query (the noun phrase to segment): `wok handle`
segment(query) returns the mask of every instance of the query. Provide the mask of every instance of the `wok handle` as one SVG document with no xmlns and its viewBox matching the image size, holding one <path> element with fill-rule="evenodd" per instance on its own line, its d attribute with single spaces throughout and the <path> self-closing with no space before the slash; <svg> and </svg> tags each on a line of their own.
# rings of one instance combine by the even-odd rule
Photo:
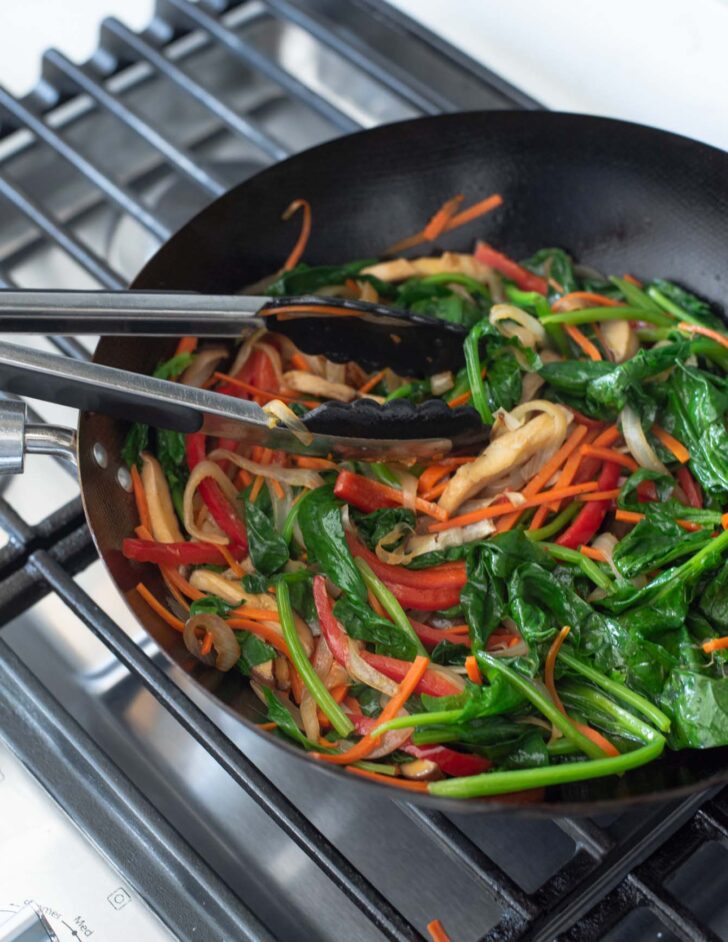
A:
<svg viewBox="0 0 728 942">
<path fill-rule="evenodd" d="M 67 460 L 74 465 L 77 463 L 76 434 L 75 430 L 59 426 L 27 423 L 27 408 L 25 402 L 8 400 L 0 403 L 0 474 L 21 474 L 24 469 L 24 459 L 26 454 L 43 454 Z"/>
</svg>

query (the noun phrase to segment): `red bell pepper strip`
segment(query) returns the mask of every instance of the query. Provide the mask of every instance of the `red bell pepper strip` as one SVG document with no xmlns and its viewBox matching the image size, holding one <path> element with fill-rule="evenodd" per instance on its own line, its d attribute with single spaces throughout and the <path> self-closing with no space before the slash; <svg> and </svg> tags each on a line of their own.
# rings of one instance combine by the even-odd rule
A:
<svg viewBox="0 0 728 942">
<path fill-rule="evenodd" d="M 448 609 L 460 603 L 460 586 L 436 588 L 418 588 L 382 580 L 398 601 L 403 608 L 421 611 L 439 611 Z"/>
<path fill-rule="evenodd" d="M 348 655 L 348 636 L 334 615 L 331 600 L 326 589 L 326 579 L 318 574 L 313 581 L 313 597 L 322 633 L 336 661 L 346 667 Z M 410 662 L 382 655 L 377 655 L 362 649 L 361 657 L 371 666 L 393 680 L 401 681 L 411 666 Z M 415 690 L 420 693 L 427 693 L 433 696 L 447 696 L 461 693 L 461 688 L 448 680 L 448 678 L 432 670 L 427 670 Z"/>
<path fill-rule="evenodd" d="M 417 588 L 462 588 L 467 582 L 465 562 L 459 561 L 447 563 L 420 570 L 409 570 L 402 566 L 391 565 L 383 562 L 351 533 L 347 533 L 347 541 L 352 554 L 365 560 L 377 576 L 383 581 L 396 583 Z"/>
<path fill-rule="evenodd" d="M 488 771 L 492 764 L 487 758 L 468 753 L 461 753 L 447 747 L 435 744 L 419 746 L 415 745 L 408 739 L 398 748 L 417 759 L 426 759 L 436 763 L 445 774 L 457 777 L 478 774 Z M 350 713 L 349 717 L 354 725 L 355 731 L 358 735 L 364 736 L 371 732 L 379 722 L 377 718 Z"/>
<path fill-rule="evenodd" d="M 377 482 L 348 471 L 340 471 L 334 486 L 334 495 L 366 513 L 380 509 L 398 507 L 402 506 L 402 502 L 395 499 L 387 493 L 388 489 L 381 486 Z"/>
<path fill-rule="evenodd" d="M 612 500 L 588 501 L 568 528 L 556 541 L 558 545 L 573 549 L 577 549 L 580 545 L 588 543 L 597 532 L 605 516 L 612 504 Z M 620 465 L 613 462 L 605 462 L 598 480 L 598 490 L 610 490 L 616 488 L 621 472 Z"/>
<path fill-rule="evenodd" d="M 476 260 L 494 269 L 516 284 L 521 289 L 527 291 L 535 291 L 545 296 L 548 292 L 548 284 L 546 279 L 532 273 L 515 262 L 507 256 L 499 252 L 486 243 L 478 242 L 474 253 Z"/>
<path fill-rule="evenodd" d="M 681 465 L 677 471 L 677 477 L 680 485 L 685 494 L 688 505 L 701 510 L 703 506 L 703 500 L 700 487 L 689 470 L 686 465 Z"/>
<path fill-rule="evenodd" d="M 198 490 L 210 513 L 214 520 L 223 532 L 229 537 L 231 552 L 237 556 L 247 554 L 247 536 L 244 522 L 240 518 L 235 509 L 224 494 L 218 483 L 210 478 L 206 478 L 200 484 Z M 199 432 L 186 435 L 186 452 L 187 462 L 191 472 L 200 461 L 206 458 L 205 439 L 204 434 Z"/>
<path fill-rule="evenodd" d="M 133 539 L 129 538 L 123 540 L 122 551 L 125 558 L 141 562 L 147 562 L 159 565 L 176 567 L 184 565 L 201 565 L 206 564 L 225 565 L 226 561 L 218 547 L 212 544 L 199 542 L 163 543 L 152 540 Z"/>
<path fill-rule="evenodd" d="M 466 636 L 448 635 L 441 630 L 416 621 L 410 618 L 409 621 L 418 637 L 427 649 L 431 650 L 435 648 L 437 644 L 444 640 L 449 641 L 454 644 L 459 644 L 465 647 L 470 647 L 470 639 Z"/>
<path fill-rule="evenodd" d="M 256 349 L 250 355 L 243 366 L 237 373 L 234 378 L 264 391 L 275 392 L 278 388 L 278 379 L 270 358 L 265 351 Z M 237 386 L 226 384 L 217 388 L 215 391 L 240 398 L 251 398 L 251 394 Z"/>
</svg>

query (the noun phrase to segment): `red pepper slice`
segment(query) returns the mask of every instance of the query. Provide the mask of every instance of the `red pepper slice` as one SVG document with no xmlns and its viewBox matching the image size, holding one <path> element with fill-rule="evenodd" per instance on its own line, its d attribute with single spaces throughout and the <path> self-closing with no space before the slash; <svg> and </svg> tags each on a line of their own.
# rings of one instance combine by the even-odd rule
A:
<svg viewBox="0 0 728 942">
<path fill-rule="evenodd" d="M 439 611 L 448 609 L 460 603 L 461 586 L 430 588 L 418 588 L 382 580 L 402 606 L 406 609 L 413 609 L 419 611 Z"/>
<path fill-rule="evenodd" d="M 612 504 L 611 500 L 587 502 L 568 528 L 556 541 L 558 545 L 569 548 L 576 549 L 583 544 L 587 544 L 599 529 L 605 516 Z M 598 490 L 610 490 L 616 487 L 621 473 L 620 465 L 613 462 L 606 462 L 603 467 L 598 480 Z"/>
<path fill-rule="evenodd" d="M 351 533 L 347 533 L 347 541 L 352 554 L 365 560 L 377 576 L 382 580 L 396 583 L 417 588 L 462 588 L 466 583 L 467 579 L 465 563 L 459 561 L 441 564 L 436 566 L 420 570 L 409 570 L 402 566 L 391 565 L 383 562 Z"/>
<path fill-rule="evenodd" d="M 379 509 L 399 507 L 403 504 L 393 498 L 376 482 L 357 474 L 347 471 L 341 471 L 338 476 L 334 488 L 334 495 L 364 512 L 369 513 Z"/>
<path fill-rule="evenodd" d="M 447 747 L 436 744 L 417 746 L 408 740 L 398 748 L 418 759 L 427 759 L 436 763 L 445 774 L 457 777 L 478 774 L 488 771 L 492 764 L 487 758 L 468 753 L 461 753 Z M 363 736 L 368 734 L 376 727 L 378 719 L 360 714 L 349 714 L 357 734 Z"/>
<path fill-rule="evenodd" d="M 548 292 L 548 284 L 546 279 L 532 273 L 521 266 L 504 254 L 499 252 L 486 243 L 478 242 L 474 255 L 477 260 L 499 272 L 507 278 L 511 280 L 522 290 L 537 292 L 545 296 Z"/>
<path fill-rule="evenodd" d="M 679 484 L 684 492 L 689 506 L 699 509 L 703 509 L 703 500 L 700 487 L 686 465 L 681 465 L 677 471 L 677 476 Z"/>
<path fill-rule="evenodd" d="M 447 640 L 454 644 L 459 644 L 465 647 L 470 647 L 470 642 L 468 637 L 464 634 L 462 637 L 454 635 L 449 636 L 445 635 L 442 630 L 421 623 L 410 618 L 409 621 L 418 637 L 423 643 L 428 650 L 434 649 L 439 642 Z"/>
<path fill-rule="evenodd" d="M 343 628 L 334 615 L 331 600 L 326 589 L 326 579 L 321 575 L 314 577 L 313 584 L 314 601 L 322 633 L 336 661 L 345 666 L 348 654 L 348 637 Z M 411 666 L 410 662 L 372 653 L 362 649 L 361 656 L 372 667 L 394 680 L 401 681 Z M 427 670 L 416 689 L 420 693 L 427 693 L 433 696 L 447 696 L 461 693 L 461 689 L 442 675 L 432 670 Z"/>
<path fill-rule="evenodd" d="M 196 565 L 209 564 L 226 565 L 226 560 L 215 545 L 201 542 L 163 543 L 157 541 L 127 538 L 123 541 L 122 552 L 125 557 L 139 562 L 147 562 L 159 565 L 176 567 L 184 565 Z"/>
<path fill-rule="evenodd" d="M 245 525 L 229 501 L 216 481 L 208 478 L 201 482 L 198 490 L 216 523 L 229 538 L 233 555 L 238 556 L 247 554 L 247 537 Z M 206 458 L 205 437 L 203 433 L 198 432 L 186 435 L 186 455 L 190 472 L 201 461 Z"/>
</svg>

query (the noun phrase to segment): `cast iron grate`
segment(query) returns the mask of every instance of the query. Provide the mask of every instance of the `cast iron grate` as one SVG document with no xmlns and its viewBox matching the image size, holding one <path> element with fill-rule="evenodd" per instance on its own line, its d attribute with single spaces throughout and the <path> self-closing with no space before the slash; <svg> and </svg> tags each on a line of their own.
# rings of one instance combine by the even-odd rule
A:
<svg viewBox="0 0 728 942">
<path fill-rule="evenodd" d="M 207 201 L 225 190 L 226 182 L 204 157 L 204 141 L 228 133 L 253 148 L 263 162 L 284 158 L 295 148 L 254 111 L 243 114 L 185 68 L 184 48 L 205 48 L 214 58 L 230 57 L 246 72 L 306 108 L 320 121 L 321 138 L 356 130 L 367 122 L 288 70 L 271 51 L 247 39 L 235 24 L 270 16 L 304 30 L 331 52 L 344 58 L 401 105 L 402 116 L 478 107 L 537 107 L 535 102 L 378 1 L 359 0 L 335 4 L 329 0 L 248 0 L 239 4 L 158 0 L 155 18 L 147 32 L 137 35 L 115 20 L 104 21 L 98 54 L 80 67 L 53 50 L 44 57 L 42 83 L 22 102 L 0 89 L 0 194 L 15 215 L 11 225 L 0 224 L 0 285 L 13 285 L 10 271 L 39 240 L 62 250 L 95 284 L 121 288 L 125 278 L 80 234 L 76 225 L 100 206 L 113 206 L 159 240 L 170 235 L 170 225 L 145 202 L 142 185 L 163 168 L 188 182 Z M 428 840 L 466 867 L 503 909 L 501 920 L 482 937 L 487 940 L 599 939 L 637 908 L 646 908 L 677 938 L 703 941 L 719 936 L 674 896 L 667 885 L 687 859 L 707 842 L 728 839 L 728 798 L 723 794 L 695 796 L 664 807 L 622 839 L 595 822 L 564 819 L 556 824 L 575 844 L 569 861 L 535 889 L 523 887 L 452 819 L 436 811 L 408 806 L 408 811 Z M 0 524 L 9 541 L 0 551 L 0 628 L 54 591 L 117 658 L 387 939 L 421 939 L 424 927 L 414 925 L 300 812 L 73 580 L 97 558 L 77 498 L 34 526 L 30 526 L 0 497 Z M 7 719 L 3 729 L 41 780 L 57 785 L 60 779 L 39 759 L 50 719 L 69 751 L 84 757 L 96 780 L 114 781 L 109 797 L 134 803 L 139 830 L 156 827 L 159 855 L 173 853 L 198 880 L 200 893 L 225 898 L 236 937 L 265 938 L 265 932 L 242 902 L 222 887 L 197 854 L 165 825 L 59 704 L 52 701 L 4 642 L 0 640 L 0 707 Z M 128 90 L 161 77 L 196 108 L 202 129 L 198 140 L 183 140 L 150 121 Z M 144 144 L 144 159 L 120 172 L 86 149 L 73 132 L 89 113 L 112 119 L 125 141 Z M 66 205 L 23 182 L 16 168 L 42 150 L 73 199 Z M 87 356 L 85 348 L 70 338 L 51 338 L 69 356 Z M 68 792 L 58 798 L 91 831 L 98 825 L 83 816 Z M 225 917 L 216 905 L 208 930 L 221 932 Z M 157 898 L 150 903 L 170 920 L 170 906 Z M 17 722 L 21 714 L 28 716 L 35 701 L 37 723 Z M 137 876 L 149 894 L 149 873 Z"/>
</svg>

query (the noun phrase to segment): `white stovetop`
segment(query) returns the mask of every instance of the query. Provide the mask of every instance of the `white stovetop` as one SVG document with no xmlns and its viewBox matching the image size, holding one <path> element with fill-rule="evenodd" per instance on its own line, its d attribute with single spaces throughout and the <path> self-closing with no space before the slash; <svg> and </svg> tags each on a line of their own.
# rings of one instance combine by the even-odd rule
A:
<svg viewBox="0 0 728 942">
<path fill-rule="evenodd" d="M 728 0 L 612 0 L 607 4 L 588 0 L 416 0 L 392 0 L 394 5 L 416 18 L 553 109 L 580 111 L 629 119 L 680 132 L 728 149 L 728 68 L 724 45 L 728 32 Z M 99 23 L 104 16 L 114 15 L 138 29 L 151 17 L 153 0 L 0 0 L 0 82 L 16 94 L 28 91 L 37 78 L 39 57 L 45 48 L 55 46 L 77 61 L 87 58 L 93 50 Z"/>
</svg>

